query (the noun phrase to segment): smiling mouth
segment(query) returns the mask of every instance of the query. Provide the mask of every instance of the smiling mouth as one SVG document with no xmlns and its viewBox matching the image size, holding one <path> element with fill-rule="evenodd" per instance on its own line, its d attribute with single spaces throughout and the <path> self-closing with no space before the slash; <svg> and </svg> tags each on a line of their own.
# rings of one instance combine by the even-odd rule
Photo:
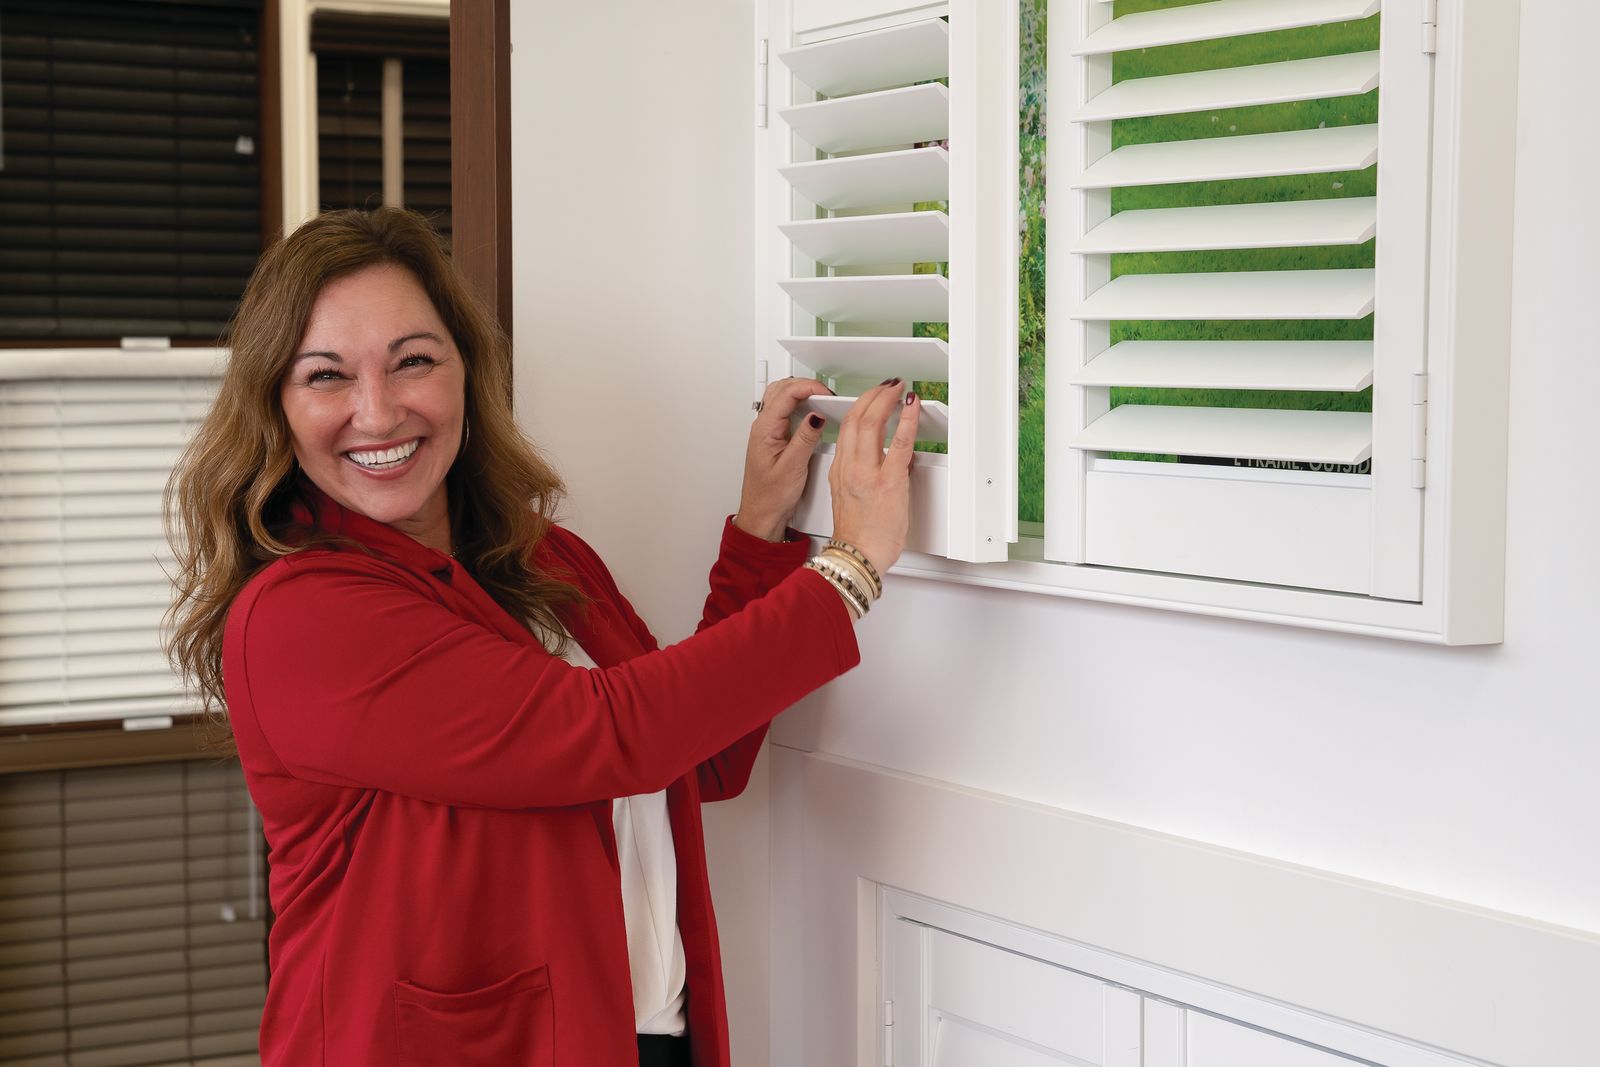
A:
<svg viewBox="0 0 1600 1067">
<path fill-rule="evenodd" d="M 400 466 L 407 462 L 420 446 L 422 440 L 418 438 L 392 448 L 369 451 L 348 450 L 344 455 L 354 463 L 364 469 L 376 471 L 390 470 Z"/>
</svg>

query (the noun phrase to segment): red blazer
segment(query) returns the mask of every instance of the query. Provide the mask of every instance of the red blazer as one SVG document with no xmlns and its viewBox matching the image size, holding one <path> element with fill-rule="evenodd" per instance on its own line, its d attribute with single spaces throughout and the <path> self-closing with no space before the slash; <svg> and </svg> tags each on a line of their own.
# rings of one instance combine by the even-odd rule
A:
<svg viewBox="0 0 1600 1067">
<path fill-rule="evenodd" d="M 771 717 L 859 661 L 852 625 L 840 597 L 820 575 L 802 568 L 806 542 L 769 544 L 726 524 L 698 634 L 662 651 L 591 548 L 571 532 L 554 528 L 538 548 L 541 565 L 565 571 L 595 602 L 562 620 L 600 669 L 588 671 L 551 656 L 450 558 L 314 493 L 314 510 L 298 517 L 358 543 L 348 548 L 312 547 L 272 563 L 236 598 L 224 637 L 224 673 L 228 708 L 244 772 L 270 844 L 271 979 L 259 1037 L 264 1067 L 522 1067 L 622 1067 L 637 1064 L 626 941 L 610 800 L 666 788 L 677 857 L 679 922 L 686 952 L 689 1031 L 695 1067 L 724 1067 L 729 1061 L 725 1002 L 698 804 L 742 791 Z"/>
</svg>

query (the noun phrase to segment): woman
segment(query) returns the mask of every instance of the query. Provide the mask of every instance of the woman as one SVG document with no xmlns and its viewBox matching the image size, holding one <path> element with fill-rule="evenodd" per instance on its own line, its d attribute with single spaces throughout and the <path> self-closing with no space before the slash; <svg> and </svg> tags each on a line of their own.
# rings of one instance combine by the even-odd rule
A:
<svg viewBox="0 0 1600 1067">
<path fill-rule="evenodd" d="M 698 805 L 742 791 L 771 716 L 858 662 L 852 624 L 901 550 L 907 525 L 907 476 L 919 404 L 893 381 L 865 393 L 842 422 L 831 479 L 838 546 L 806 562 L 807 541 L 784 539 L 823 421 L 813 415 L 790 438 L 788 418 L 821 384 L 793 379 L 772 385 L 752 429 L 739 511 L 726 522 L 699 633 L 662 651 L 591 548 L 550 519 L 562 486 L 517 430 L 510 408 L 509 346 L 467 291 L 426 224 L 409 212 L 335 212 L 310 221 L 263 256 L 233 320 L 231 360 L 217 400 L 174 474 L 168 505 L 180 569 L 171 652 L 232 735 L 271 847 L 271 981 L 260 1033 L 264 1065 L 727 1065 L 725 1007 Z M 881 447 L 891 414 L 900 415 L 888 454 Z"/>
</svg>

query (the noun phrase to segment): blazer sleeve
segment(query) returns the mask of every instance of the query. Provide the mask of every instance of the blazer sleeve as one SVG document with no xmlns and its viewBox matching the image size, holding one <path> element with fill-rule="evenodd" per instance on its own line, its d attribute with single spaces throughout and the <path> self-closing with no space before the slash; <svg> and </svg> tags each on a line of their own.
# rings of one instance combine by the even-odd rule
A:
<svg viewBox="0 0 1600 1067">
<path fill-rule="evenodd" d="M 671 646 L 605 669 L 576 668 L 535 645 L 516 643 L 461 617 L 413 586 L 399 569 L 358 553 L 310 552 L 294 559 L 242 593 L 230 617 L 224 664 L 231 714 L 248 716 L 283 773 L 334 786 L 376 788 L 439 803 L 509 809 L 568 805 L 656 791 L 750 733 L 805 694 L 853 666 L 859 659 L 849 615 L 825 579 L 806 570 L 793 574 L 733 618 Z"/>
<path fill-rule="evenodd" d="M 710 588 L 696 633 L 736 614 L 748 604 L 770 592 L 805 562 L 811 548 L 807 537 L 787 529 L 785 541 L 773 544 L 739 529 L 730 516 L 725 520 L 718 557 L 708 575 Z M 742 737 L 695 767 L 700 796 L 704 802 L 734 798 L 744 791 L 770 725 L 770 717 Z M 591 563 L 606 584 L 606 591 L 635 636 L 647 650 L 658 647 L 655 637 L 617 588 L 609 572 L 596 556 Z"/>
</svg>

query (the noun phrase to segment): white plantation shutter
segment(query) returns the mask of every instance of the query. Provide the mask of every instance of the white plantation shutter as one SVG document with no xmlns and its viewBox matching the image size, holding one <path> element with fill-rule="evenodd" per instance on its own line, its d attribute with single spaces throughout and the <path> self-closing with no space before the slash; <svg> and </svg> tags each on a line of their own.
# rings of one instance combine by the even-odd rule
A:
<svg viewBox="0 0 1600 1067">
<path fill-rule="evenodd" d="M 820 376 L 845 398 L 890 377 L 948 385 L 948 400 L 927 399 L 919 438 L 945 445 L 945 453 L 918 452 L 913 471 L 913 512 L 908 548 L 968 561 L 1003 560 L 1016 537 L 1017 19 L 1014 5 L 975 0 L 903 10 L 890 3 L 773 5 L 777 95 L 773 124 L 776 305 L 764 347 L 769 376 Z M 827 484 L 831 445 L 817 456 L 795 525 L 817 535 L 832 530 Z M 914 324 L 947 324 L 948 339 L 915 335 Z M 823 399 L 814 406 L 836 423 L 848 404 Z M 933 264 L 948 264 L 947 274 L 929 272 Z M 933 204 L 949 210 L 913 210 Z"/>
<path fill-rule="evenodd" d="M 0 775 L 0 1065 L 67 1067 L 253 1067 L 266 979 L 263 838 L 237 763 L 187 762 Z"/>
<path fill-rule="evenodd" d="M 1364 594 L 1398 600 L 1420 600 L 1426 287 L 1431 63 L 1422 48 L 1421 0 L 1382 0 L 1379 49 L 1124 79 L 1112 84 L 1115 57 L 1191 42 L 1228 41 L 1279 30 L 1328 27 L 1374 16 L 1380 0 L 1221 0 L 1113 16 L 1114 5 L 1098 0 L 1057 0 L 1051 6 L 1049 324 L 1045 559 Z M 1212 137 L 1115 145 L 1115 122 L 1360 96 L 1378 90 L 1378 122 L 1256 132 L 1216 128 Z M 1113 274 L 1113 256 L 1128 254 L 1358 246 L 1377 239 L 1372 267 Z M 1295 198 L 1180 206 L 1112 211 L 1120 189 L 1226 181 L 1243 190 L 1254 179 L 1364 171 L 1375 165 L 1377 195 L 1340 197 L 1337 181 Z M 1285 409 L 1131 402 L 1112 407 L 1114 389 L 1358 392 L 1371 386 L 1372 411 L 1320 410 L 1315 402 Z M 1232 326 L 1364 319 L 1373 315 L 1371 340 L 1268 339 Z M 1114 323 L 1217 323 L 1205 339 L 1114 339 Z M 1157 462 L 1129 455 L 1213 462 Z"/>
<path fill-rule="evenodd" d="M 168 573 L 173 560 L 162 529 L 162 493 L 173 464 L 214 395 L 222 354 L 215 349 L 129 350 L 11 353 L 0 364 L 0 728 L 185 714 L 197 710 L 162 653 L 160 624 L 173 596 Z"/>
</svg>

